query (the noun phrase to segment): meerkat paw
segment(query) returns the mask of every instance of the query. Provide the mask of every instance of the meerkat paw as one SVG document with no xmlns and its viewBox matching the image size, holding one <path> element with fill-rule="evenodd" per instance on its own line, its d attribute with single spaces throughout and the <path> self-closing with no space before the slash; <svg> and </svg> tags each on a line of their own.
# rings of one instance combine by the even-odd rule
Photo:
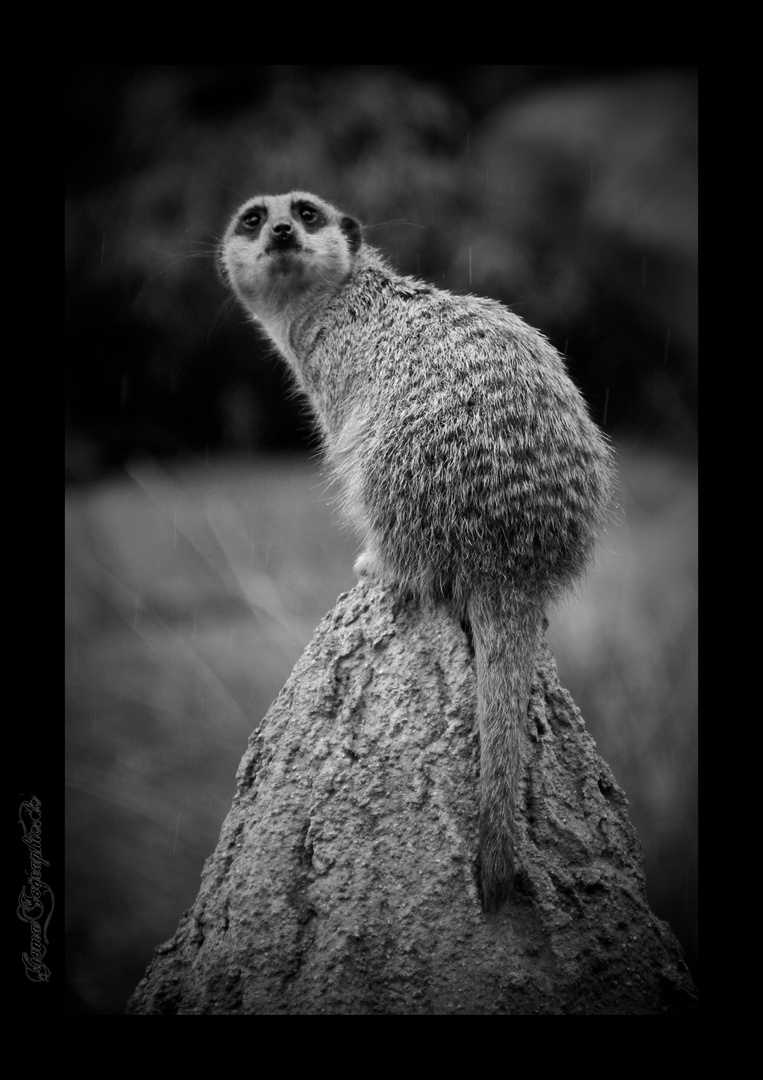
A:
<svg viewBox="0 0 763 1080">
<path fill-rule="evenodd" d="M 381 577 L 381 569 L 378 558 L 374 552 L 369 550 L 365 550 L 359 555 L 355 561 L 353 569 L 356 576 L 360 579 L 367 577 Z"/>
</svg>

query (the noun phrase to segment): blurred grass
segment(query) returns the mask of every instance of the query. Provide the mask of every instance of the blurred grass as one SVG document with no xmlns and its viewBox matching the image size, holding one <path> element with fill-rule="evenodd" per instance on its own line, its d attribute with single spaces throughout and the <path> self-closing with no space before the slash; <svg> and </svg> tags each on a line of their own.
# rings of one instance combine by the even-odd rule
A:
<svg viewBox="0 0 763 1080">
<path fill-rule="evenodd" d="M 195 900 L 203 860 L 212 853 L 235 789 L 234 774 L 250 733 L 258 725 L 322 617 L 341 592 L 353 587 L 354 540 L 337 526 L 319 470 L 303 457 L 216 462 L 169 469 L 151 463 L 133 466 L 124 479 L 68 492 L 66 500 L 67 868 L 67 932 L 71 1011 L 121 1012 L 156 946 L 173 934 L 182 911 Z M 551 639 L 562 677 L 630 801 L 632 818 L 644 844 L 651 904 L 677 931 L 692 962 L 696 961 L 696 710 L 697 706 L 696 483 L 694 468 L 664 456 L 623 452 L 620 457 L 622 521 L 611 529 L 589 578 L 552 618 Z"/>
</svg>

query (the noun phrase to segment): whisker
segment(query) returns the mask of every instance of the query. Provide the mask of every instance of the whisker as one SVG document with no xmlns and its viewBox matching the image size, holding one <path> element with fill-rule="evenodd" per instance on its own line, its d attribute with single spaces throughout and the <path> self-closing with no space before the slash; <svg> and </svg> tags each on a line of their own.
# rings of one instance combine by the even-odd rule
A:
<svg viewBox="0 0 763 1080">
<path fill-rule="evenodd" d="M 370 225 L 363 225 L 364 232 L 390 225 L 399 224 L 407 225 L 424 230 L 428 227 L 423 224 L 407 220 L 408 219 L 392 219 L 380 222 Z"/>
</svg>

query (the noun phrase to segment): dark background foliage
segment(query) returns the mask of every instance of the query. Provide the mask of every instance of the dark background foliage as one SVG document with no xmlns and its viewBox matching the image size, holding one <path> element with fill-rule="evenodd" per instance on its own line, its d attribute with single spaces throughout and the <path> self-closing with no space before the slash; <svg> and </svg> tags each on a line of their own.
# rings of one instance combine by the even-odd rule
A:
<svg viewBox="0 0 763 1080">
<path fill-rule="evenodd" d="M 239 313 L 225 317 L 226 294 L 212 269 L 214 247 L 233 209 L 254 192 L 311 189 L 360 217 L 401 270 L 417 273 L 455 290 L 494 295 L 544 330 L 567 356 L 594 409 L 616 433 L 650 434 L 683 449 L 693 446 L 696 378 L 696 91 L 693 73 L 683 71 L 615 72 L 569 68 L 233 68 L 78 68 L 71 71 L 68 97 L 67 278 L 67 407 L 71 477 L 90 476 L 143 450 L 162 456 L 210 450 L 294 447 L 305 439 L 301 411 L 287 400 L 280 363 L 266 354 L 253 363 L 253 336 Z"/>
</svg>

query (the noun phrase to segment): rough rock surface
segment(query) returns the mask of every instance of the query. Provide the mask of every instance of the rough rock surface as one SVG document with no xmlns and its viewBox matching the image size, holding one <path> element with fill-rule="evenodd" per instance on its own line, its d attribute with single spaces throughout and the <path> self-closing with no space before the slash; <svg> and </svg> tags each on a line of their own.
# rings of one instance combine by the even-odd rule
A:
<svg viewBox="0 0 763 1080">
<path fill-rule="evenodd" d="M 626 800 L 595 748 L 545 646 L 539 654 L 523 749 L 516 891 L 497 915 L 487 916 L 478 902 L 476 873 L 478 757 L 473 663 L 467 637 L 447 609 L 426 610 L 397 603 L 371 583 L 362 582 L 328 614 L 250 743 L 238 771 L 238 791 L 215 852 L 205 864 L 199 895 L 169 942 L 159 948 L 127 1011 L 133 1014 L 649 1014 L 689 1012 L 695 1007 L 694 987 L 670 928 L 654 916 L 647 905 L 639 841 L 627 818 Z"/>
</svg>

